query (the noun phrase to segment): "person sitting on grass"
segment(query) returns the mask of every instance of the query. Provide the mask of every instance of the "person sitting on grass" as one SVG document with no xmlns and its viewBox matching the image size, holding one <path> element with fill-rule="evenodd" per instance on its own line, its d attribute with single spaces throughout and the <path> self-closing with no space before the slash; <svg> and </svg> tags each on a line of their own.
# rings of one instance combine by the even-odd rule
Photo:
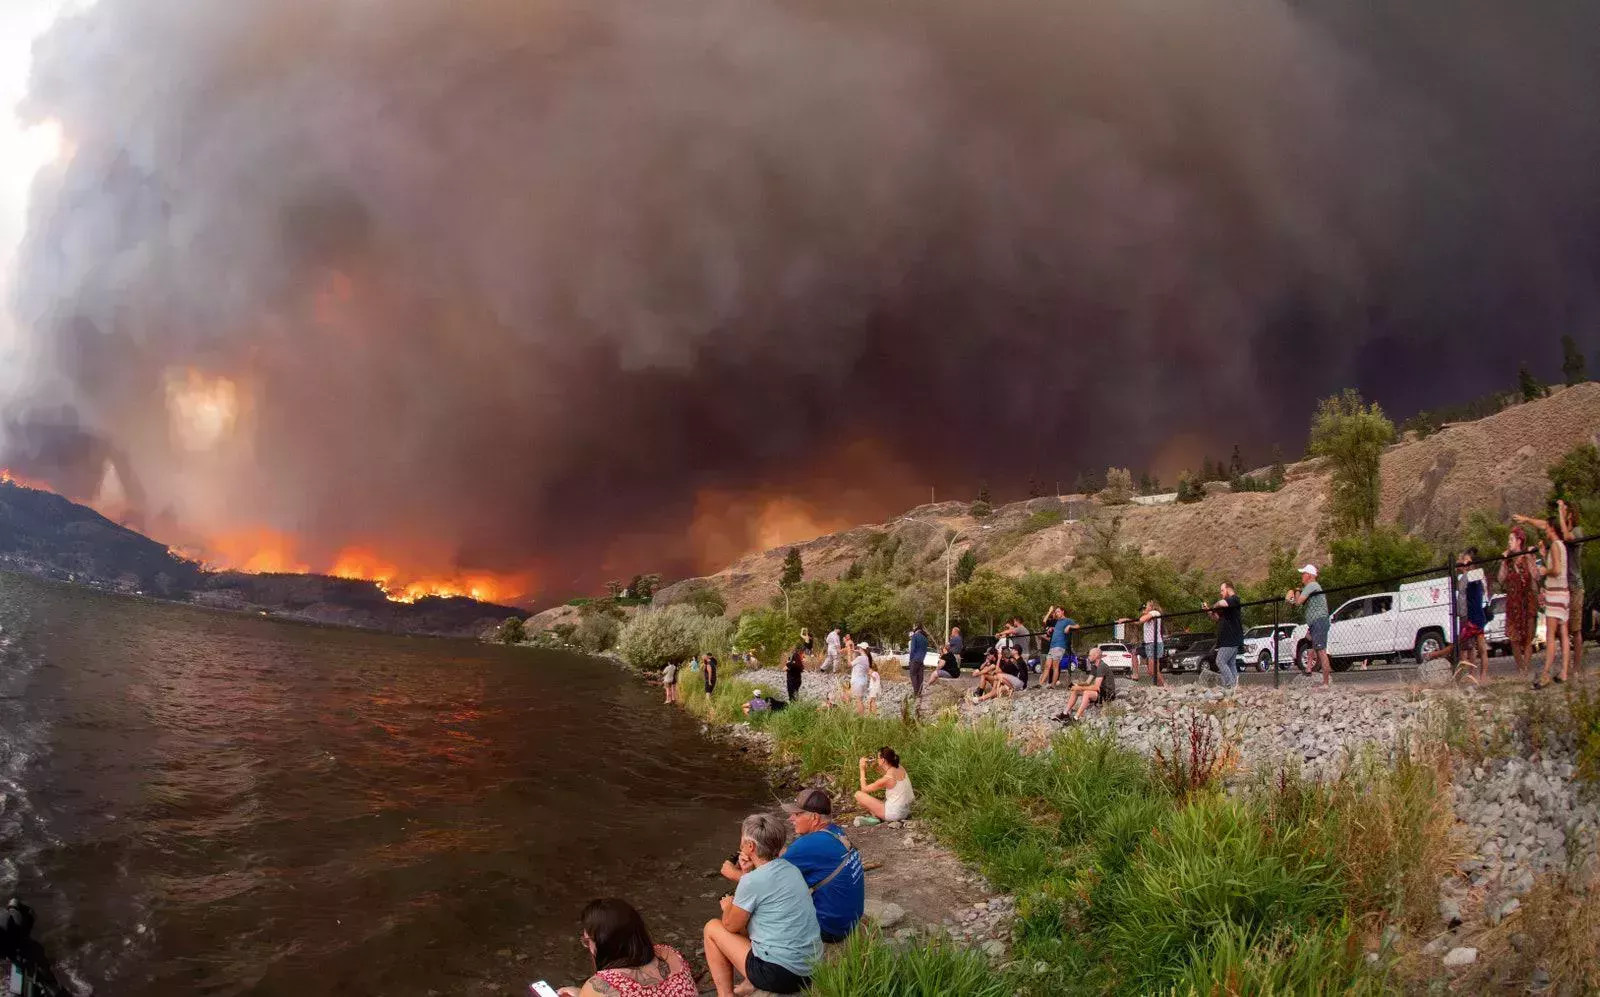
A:
<svg viewBox="0 0 1600 997">
<path fill-rule="evenodd" d="M 1109 667 L 1105 665 L 1100 649 L 1096 647 L 1090 650 L 1087 660 L 1088 674 L 1086 681 L 1071 685 L 1065 709 L 1061 715 L 1076 720 L 1081 718 L 1090 704 L 1096 702 L 1105 703 L 1115 698 L 1115 679 Z M 1077 709 L 1076 714 L 1071 713 L 1075 702 Z"/>
<path fill-rule="evenodd" d="M 831 819 L 831 796 L 821 788 L 802 790 L 794 802 L 783 806 L 795 836 L 781 856 L 800 870 L 810 888 L 823 943 L 832 944 L 843 942 L 858 924 L 864 912 L 865 890 L 864 868 L 860 853 Z M 725 878 L 738 882 L 748 870 L 736 862 L 723 862 L 721 873 Z"/>
<path fill-rule="evenodd" d="M 744 714 L 748 716 L 754 713 L 764 713 L 770 711 L 772 704 L 764 698 L 761 689 L 755 689 L 751 700 L 744 704 L 742 708 Z"/>
<path fill-rule="evenodd" d="M 797 994 L 809 987 L 811 972 L 822 955 L 822 940 L 816 911 L 804 877 L 794 864 L 780 857 L 788 833 L 783 821 L 771 813 L 757 813 L 742 822 L 738 865 L 744 870 L 732 895 L 721 898 L 721 916 L 706 923 L 703 933 L 704 951 L 718 997 L 733 997 L 734 993 L 748 994 L 758 989 L 777 994 Z M 734 974 L 744 975 L 745 984 L 734 990 Z"/>
<path fill-rule="evenodd" d="M 875 759 L 861 758 L 859 762 L 860 789 L 855 793 L 855 801 L 873 817 L 880 821 L 902 821 L 908 818 L 914 798 L 914 791 L 908 774 L 901 764 L 898 755 L 892 748 L 885 746 L 880 749 Z M 869 784 L 867 780 L 867 766 L 874 761 L 880 775 L 878 779 Z M 871 794 L 880 790 L 885 790 L 885 798 L 881 801 Z"/>
<path fill-rule="evenodd" d="M 631 997 L 697 997 L 698 992 L 689 962 L 671 946 L 653 944 L 644 920 L 631 905 L 619 899 L 596 899 L 587 905 L 580 916 L 582 942 L 592 957 L 596 972 L 580 988 L 564 987 L 558 993 L 563 997 L 613 997 L 618 994 L 627 994 Z"/>
</svg>

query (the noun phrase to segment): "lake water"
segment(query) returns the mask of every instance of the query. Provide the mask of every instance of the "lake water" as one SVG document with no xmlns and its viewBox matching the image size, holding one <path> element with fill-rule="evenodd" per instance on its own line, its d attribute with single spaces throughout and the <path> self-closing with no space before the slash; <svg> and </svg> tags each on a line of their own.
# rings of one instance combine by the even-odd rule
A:
<svg viewBox="0 0 1600 997">
<path fill-rule="evenodd" d="M 575 917 L 593 896 L 616 895 L 635 901 L 658 934 L 695 938 L 722 890 L 707 874 L 735 847 L 739 818 L 772 798 L 756 767 L 702 739 L 694 722 L 609 664 L 570 655 L 308 627 L 130 599 L 0 574 L 0 888 L 35 905 L 41 937 L 64 977 L 101 995 L 246 994 L 322 995 L 526 994 L 529 979 L 571 980 L 586 969 Z"/>
</svg>

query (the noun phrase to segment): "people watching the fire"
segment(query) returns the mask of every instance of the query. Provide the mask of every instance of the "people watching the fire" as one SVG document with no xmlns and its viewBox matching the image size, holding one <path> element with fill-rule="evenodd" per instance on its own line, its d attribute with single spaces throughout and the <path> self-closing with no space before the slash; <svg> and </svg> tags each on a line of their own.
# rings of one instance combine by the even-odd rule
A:
<svg viewBox="0 0 1600 997">
<path fill-rule="evenodd" d="M 595 972 L 580 988 L 565 987 L 558 991 L 561 997 L 612 997 L 622 993 L 634 997 L 697 997 L 698 991 L 689 962 L 671 946 L 654 944 L 642 917 L 630 904 L 618 899 L 596 899 L 587 904 L 580 916 L 581 940 L 591 957 Z"/>
<path fill-rule="evenodd" d="M 1458 616 L 1456 640 L 1427 656 L 1424 661 L 1454 656 L 1460 647 L 1460 665 L 1457 670 L 1457 677 L 1478 684 L 1488 682 L 1488 649 L 1485 631 L 1488 624 L 1488 608 L 1489 592 L 1485 573 L 1477 563 L 1479 556 L 1477 548 L 1469 547 L 1457 557 L 1456 594 Z"/>
<path fill-rule="evenodd" d="M 959 625 L 950 628 L 947 644 L 950 651 L 956 655 L 959 660 L 964 650 L 964 642 Z"/>
<path fill-rule="evenodd" d="M 803 660 L 809 658 L 814 649 L 814 640 L 807 627 L 802 627 L 800 631 L 800 641 L 804 654 Z"/>
<path fill-rule="evenodd" d="M 1526 677 L 1531 669 L 1532 648 L 1538 616 L 1538 579 L 1532 553 L 1528 547 L 1526 531 L 1521 525 L 1511 530 L 1498 572 L 1498 583 L 1504 595 L 1505 634 L 1515 661 L 1518 675 Z"/>
<path fill-rule="evenodd" d="M 1087 675 L 1086 680 L 1070 685 L 1068 698 L 1064 711 L 1057 718 L 1068 717 L 1074 720 L 1081 719 L 1090 704 L 1098 702 L 1102 704 L 1114 700 L 1116 693 L 1115 679 L 1109 667 L 1105 664 L 1100 649 L 1096 647 L 1090 650 L 1087 656 Z M 1077 713 L 1072 713 L 1075 705 Z"/>
<path fill-rule="evenodd" d="M 1040 680 L 1040 688 L 1048 685 L 1053 688 L 1059 685 L 1061 666 L 1069 652 L 1070 632 L 1077 627 L 1075 622 L 1067 617 L 1064 608 L 1053 605 L 1043 620 L 1049 633 L 1049 646 Z"/>
<path fill-rule="evenodd" d="M 738 856 L 740 875 L 734 894 L 721 898 L 721 916 L 706 923 L 703 933 L 704 951 L 718 997 L 733 997 L 735 973 L 743 976 L 752 988 L 778 994 L 798 994 L 809 986 L 811 973 L 823 950 L 817 913 L 804 876 L 796 865 L 780 856 L 789 831 L 782 820 L 769 812 L 749 815 L 742 824 Z"/>
<path fill-rule="evenodd" d="M 1003 652 L 991 651 L 979 673 L 979 685 L 976 691 L 975 702 L 981 702 L 1004 696 L 1010 696 L 1024 688 L 1024 682 L 1020 675 L 1021 665 L 1014 648 L 1008 648 Z"/>
<path fill-rule="evenodd" d="M 1220 599 L 1208 608 L 1209 615 L 1216 621 L 1215 658 L 1222 685 L 1226 689 L 1235 688 L 1238 684 L 1237 660 L 1244 643 L 1244 630 L 1242 622 L 1241 601 L 1231 583 L 1224 581 L 1219 588 Z"/>
<path fill-rule="evenodd" d="M 1539 677 L 1532 683 L 1535 690 L 1542 689 L 1552 681 L 1552 671 L 1556 655 L 1561 657 L 1561 671 L 1553 677 L 1556 682 L 1565 682 L 1569 676 L 1570 646 L 1567 633 L 1571 593 L 1569 579 L 1568 552 L 1561 533 L 1561 526 L 1567 515 L 1565 502 L 1558 500 L 1556 512 L 1545 520 L 1519 515 L 1512 516 L 1514 520 L 1540 530 L 1544 536 L 1540 545 L 1542 568 L 1542 587 L 1544 599 L 1546 630 L 1545 660 Z"/>
<path fill-rule="evenodd" d="M 961 668 L 959 656 L 953 649 L 951 644 L 947 643 L 942 646 L 940 657 L 940 666 L 931 677 L 929 684 L 931 685 L 942 679 L 956 679 L 961 677 Z"/>
<path fill-rule="evenodd" d="M 702 660 L 702 672 L 705 693 L 709 697 L 713 694 L 717 683 L 717 669 L 718 665 L 716 657 L 709 653 L 705 653 Z"/>
<path fill-rule="evenodd" d="M 929 638 L 922 624 L 919 620 L 914 625 L 909 635 L 907 671 L 914 697 L 921 699 L 924 677 L 925 660 L 929 645 Z"/>
<path fill-rule="evenodd" d="M 786 663 L 786 687 L 787 699 L 791 702 L 795 701 L 801 690 L 805 668 L 805 659 L 806 649 L 803 643 L 796 645 Z"/>
<path fill-rule="evenodd" d="M 893 822 L 908 819 L 915 795 L 909 776 L 894 749 L 887 746 L 880 748 L 875 758 L 859 758 L 859 776 L 860 788 L 854 795 L 856 803 L 880 821 Z M 868 783 L 868 765 L 875 765 L 879 776 L 875 781 Z M 881 801 L 872 794 L 881 790 L 885 792 L 885 798 Z"/>
<path fill-rule="evenodd" d="M 870 685 L 870 673 L 874 668 L 869 646 L 863 643 L 855 648 L 856 653 L 851 661 L 850 684 L 850 695 L 858 715 L 865 715 L 866 701 Z"/>
<path fill-rule="evenodd" d="M 1331 686 L 1331 660 L 1327 652 L 1330 623 L 1327 598 L 1318 580 L 1318 570 L 1316 566 L 1308 563 L 1301 568 L 1302 586 L 1298 589 L 1290 590 L 1285 597 L 1288 603 L 1302 607 L 1307 628 L 1313 662 L 1320 661 L 1325 687 Z"/>
<path fill-rule="evenodd" d="M 867 695 L 867 703 L 868 711 L 873 715 L 877 715 L 879 707 L 879 698 L 881 694 L 882 678 L 874 660 L 869 666 L 869 679 Z"/>
<path fill-rule="evenodd" d="M 838 826 L 832 822 L 831 796 L 819 787 L 801 791 L 794 802 L 783 806 L 795 836 L 781 856 L 800 870 L 810 891 L 823 942 L 829 944 L 841 943 L 857 925 L 864 912 L 865 890 L 864 868 L 861 856 Z M 723 864 L 721 874 L 728 879 L 738 882 L 748 870 L 731 861 Z"/>
<path fill-rule="evenodd" d="M 677 690 L 678 674 L 678 665 L 670 661 L 662 670 L 661 680 L 664 690 L 666 704 L 674 704 L 679 702 Z"/>
<path fill-rule="evenodd" d="M 839 626 L 835 626 L 825 637 L 825 657 L 820 670 L 825 673 L 830 673 L 836 670 L 839 664 L 841 648 L 841 635 Z"/>
<path fill-rule="evenodd" d="M 764 698 L 762 690 L 758 688 L 753 690 L 752 698 L 743 705 L 742 710 L 746 716 L 768 712 L 772 710 L 773 703 Z"/>
</svg>

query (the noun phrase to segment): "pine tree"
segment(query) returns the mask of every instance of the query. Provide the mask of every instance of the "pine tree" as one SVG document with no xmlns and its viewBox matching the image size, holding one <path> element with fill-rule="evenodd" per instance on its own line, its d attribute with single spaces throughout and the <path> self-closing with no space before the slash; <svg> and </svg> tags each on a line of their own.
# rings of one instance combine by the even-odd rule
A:
<svg viewBox="0 0 1600 997">
<path fill-rule="evenodd" d="M 1245 470 L 1239 445 L 1235 444 L 1233 448 L 1229 466 L 1229 477 L 1232 478 L 1242 476 Z"/>
<path fill-rule="evenodd" d="M 1083 472 L 1079 472 L 1075 477 L 1072 486 L 1072 492 L 1075 494 L 1088 494 L 1091 490 L 1087 475 Z"/>
<path fill-rule="evenodd" d="M 1526 364 L 1522 364 L 1519 368 L 1518 375 L 1519 388 L 1524 401 L 1532 401 L 1544 397 L 1546 391 L 1544 385 L 1531 373 Z"/>
<path fill-rule="evenodd" d="M 1274 445 L 1272 452 L 1272 463 L 1269 471 L 1268 482 L 1271 489 L 1275 491 L 1283 485 L 1286 475 L 1283 452 L 1280 446 Z"/>
<path fill-rule="evenodd" d="M 800 583 L 803 578 L 803 566 L 800 553 L 797 547 L 790 547 L 785 556 L 780 583 L 781 588 L 788 589 Z"/>
<path fill-rule="evenodd" d="M 1035 473 L 1029 477 L 1028 484 L 1028 497 L 1032 499 L 1041 497 L 1043 493 L 1042 487 Z"/>
<path fill-rule="evenodd" d="M 1146 496 L 1156 494 L 1158 489 L 1158 486 L 1152 477 L 1149 471 L 1144 471 L 1141 475 L 1139 486 L 1139 493 Z"/>
<path fill-rule="evenodd" d="M 980 482 L 977 494 L 976 502 L 987 504 L 991 503 L 990 494 L 986 482 Z"/>
<path fill-rule="evenodd" d="M 1562 369 L 1566 386 L 1572 386 L 1587 380 L 1585 360 L 1571 335 L 1562 335 L 1561 340 L 1563 355 Z"/>
</svg>

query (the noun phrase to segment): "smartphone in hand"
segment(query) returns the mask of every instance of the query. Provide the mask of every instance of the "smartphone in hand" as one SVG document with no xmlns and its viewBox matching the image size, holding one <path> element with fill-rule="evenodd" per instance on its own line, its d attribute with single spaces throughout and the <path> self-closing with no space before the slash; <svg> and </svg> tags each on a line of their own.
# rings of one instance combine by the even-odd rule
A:
<svg viewBox="0 0 1600 997">
<path fill-rule="evenodd" d="M 541 980 L 530 983 L 530 992 L 537 997 L 558 997 L 557 991 L 546 982 Z"/>
</svg>

